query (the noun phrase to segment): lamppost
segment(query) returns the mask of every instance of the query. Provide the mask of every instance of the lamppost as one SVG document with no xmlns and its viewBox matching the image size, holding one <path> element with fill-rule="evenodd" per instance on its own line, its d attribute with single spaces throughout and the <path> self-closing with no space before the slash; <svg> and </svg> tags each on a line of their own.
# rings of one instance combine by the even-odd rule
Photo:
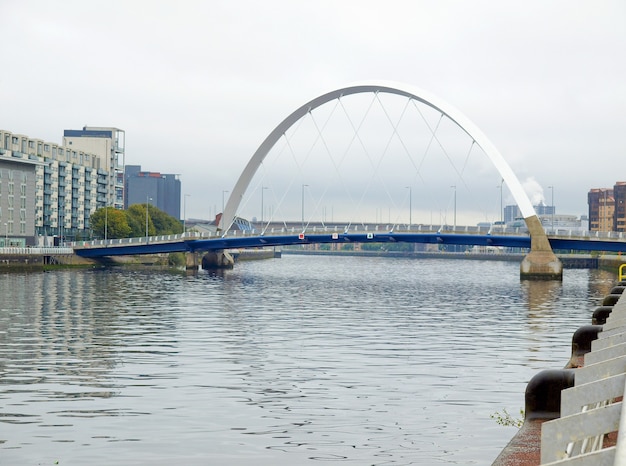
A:
<svg viewBox="0 0 626 466">
<path fill-rule="evenodd" d="M 107 242 L 108 234 L 108 206 L 109 205 L 105 206 L 105 228 L 104 237 L 105 243 Z"/>
<path fill-rule="evenodd" d="M 268 187 L 261 186 L 261 224 L 265 223 L 264 222 L 264 190 L 268 189 Z"/>
<path fill-rule="evenodd" d="M 551 225 L 552 232 L 554 235 L 554 214 L 555 210 L 554 203 L 554 186 L 550 186 L 547 188 L 551 189 L 551 208 L 552 206 Z"/>
<path fill-rule="evenodd" d="M 454 189 L 454 193 L 453 196 L 454 196 L 453 200 L 454 214 L 453 221 L 454 219 L 453 227 L 453 231 L 456 231 L 457 211 L 456 213 L 457 208 L 456 201 L 456 185 L 453 185 L 450 187 Z"/>
<path fill-rule="evenodd" d="M 228 190 L 222 190 L 222 215 L 224 214 L 225 206 L 225 194 L 229 192 Z"/>
<path fill-rule="evenodd" d="M 5 240 L 4 247 L 8 247 L 8 223 L 6 222 L 4 223 L 5 229 Z"/>
<path fill-rule="evenodd" d="M 405 188 L 409 190 L 409 230 L 411 229 L 412 221 L 412 190 L 411 186 L 408 186 Z"/>
<path fill-rule="evenodd" d="M 146 242 L 147 243 L 149 242 L 148 238 L 148 234 L 149 216 L 149 211 L 148 209 L 149 201 L 153 201 L 151 200 L 153 199 L 147 196 L 146 199 Z"/>
<path fill-rule="evenodd" d="M 500 218 L 501 226 L 503 226 L 503 184 L 504 180 L 502 177 L 501 182 L 499 187 L 500 191 Z"/>
<path fill-rule="evenodd" d="M 307 184 L 302 184 L 302 188 L 301 205 L 301 214 L 302 228 L 304 232 L 304 195 L 305 187 L 309 187 L 308 186 Z"/>
<path fill-rule="evenodd" d="M 188 194 L 184 194 L 183 211 L 183 234 L 187 233 L 186 232 L 186 198 L 191 196 Z"/>
</svg>

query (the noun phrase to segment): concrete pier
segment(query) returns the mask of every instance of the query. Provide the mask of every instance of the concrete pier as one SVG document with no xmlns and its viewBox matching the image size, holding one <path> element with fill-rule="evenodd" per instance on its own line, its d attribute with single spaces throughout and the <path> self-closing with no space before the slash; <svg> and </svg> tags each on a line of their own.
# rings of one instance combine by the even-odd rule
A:
<svg viewBox="0 0 626 466">
<path fill-rule="evenodd" d="M 207 270 L 216 269 L 224 269 L 233 268 L 234 264 L 234 259 L 231 254 L 226 251 L 222 250 L 217 250 L 206 253 L 202 258 L 202 268 Z"/>
<path fill-rule="evenodd" d="M 525 256 L 520 266 L 520 277 L 523 279 L 538 280 L 562 280 L 563 266 L 561 262 L 554 253 L 541 223 L 538 217 L 535 215 L 525 219 L 526 224 L 531 237 L 531 250 L 527 256 Z"/>
</svg>

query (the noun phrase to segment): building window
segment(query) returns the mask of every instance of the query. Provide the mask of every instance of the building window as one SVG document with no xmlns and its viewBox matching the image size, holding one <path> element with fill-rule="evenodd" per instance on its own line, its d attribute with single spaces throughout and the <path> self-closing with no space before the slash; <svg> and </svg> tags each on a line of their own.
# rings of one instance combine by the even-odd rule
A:
<svg viewBox="0 0 626 466">
<path fill-rule="evenodd" d="M 44 147 L 44 151 L 46 152 L 50 152 L 50 146 L 49 144 L 45 144 Z"/>
</svg>

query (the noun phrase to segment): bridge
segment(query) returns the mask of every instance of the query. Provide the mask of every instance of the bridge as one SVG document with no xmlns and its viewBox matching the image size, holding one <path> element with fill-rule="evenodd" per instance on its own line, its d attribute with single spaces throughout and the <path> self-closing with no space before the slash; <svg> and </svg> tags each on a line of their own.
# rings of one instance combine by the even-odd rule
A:
<svg viewBox="0 0 626 466">
<path fill-rule="evenodd" d="M 87 242 L 74 245 L 76 254 L 86 257 L 98 257 L 121 254 L 148 254 L 170 252 L 188 252 L 188 266 L 195 267 L 199 252 L 218 252 L 230 249 L 321 243 L 399 242 L 530 248 L 520 267 L 521 277 L 562 279 L 562 265 L 552 249 L 587 251 L 626 251 L 620 240 L 606 239 L 548 237 L 521 183 L 509 165 L 488 138 L 462 113 L 436 96 L 410 85 L 388 82 L 365 82 L 334 89 L 303 104 L 285 118 L 263 141 L 245 167 L 226 202 L 222 191 L 223 210 L 215 237 L 194 236 L 137 238 L 104 242 Z M 478 180 L 484 189 L 486 165 L 496 170 L 502 205 L 502 189 L 505 184 L 523 216 L 528 234 L 509 234 L 468 230 L 460 231 L 457 227 L 457 187 L 470 197 L 469 180 Z M 351 203 L 348 209 L 357 215 L 382 198 L 406 215 L 406 201 L 398 202 L 398 189 L 408 194 L 408 226 L 403 230 L 394 221 L 391 228 L 352 220 L 334 229 L 311 227 L 311 214 L 305 217 L 305 194 L 312 190 L 309 180 L 315 172 L 322 187 L 320 197 L 314 204 L 314 213 L 327 215 L 323 197 L 342 187 Z M 452 227 L 421 230 L 413 224 L 413 189 L 418 184 L 422 188 L 418 202 L 430 196 L 437 199 L 436 188 L 443 185 L 454 188 L 454 219 Z M 270 219 L 293 217 L 296 210 L 300 210 L 302 228 L 278 231 L 269 230 L 265 221 L 264 192 L 270 188 L 278 205 Z M 255 202 L 256 196 L 260 197 L 261 211 L 260 227 L 247 233 L 231 229 L 238 218 L 249 218 L 250 205 Z M 452 179 L 429 184 L 432 175 L 424 169 L 436 160 L 447 162 L 448 166 L 435 172 L 453 175 Z M 368 96 L 368 100 L 354 105 L 361 110 L 357 117 L 346 110 L 348 100 L 355 96 Z M 396 154 L 389 180 L 382 178 L 381 165 Z M 370 134 L 386 133 L 382 141 L 373 141 L 371 149 L 366 143 Z M 306 132 L 303 127 L 312 133 L 312 138 L 301 144 L 295 136 Z M 369 127 L 367 122 L 375 107 L 382 109 Z M 351 180 L 367 168 L 370 174 L 360 176 L 356 183 Z M 384 95 L 399 99 L 385 105 Z M 285 157 L 272 166 L 272 157 L 280 157 L 285 152 Z M 285 206 L 290 202 L 297 205 L 288 214 Z M 348 157 L 356 153 L 359 159 L 349 163 Z M 424 129 L 424 136 L 418 136 L 417 125 Z M 407 115 L 414 116 L 416 120 L 406 124 Z M 407 136 L 401 136 L 401 129 L 408 129 Z M 338 128 L 335 132 L 326 129 L 334 125 Z M 371 195 L 375 188 L 380 188 L 376 196 Z M 278 178 L 268 183 L 275 172 Z M 382 213 L 382 207 L 378 207 L 377 216 Z M 450 140 L 449 147 L 443 141 Z"/>
<path fill-rule="evenodd" d="M 248 231 L 232 230 L 229 235 L 215 234 L 204 234 L 189 232 L 183 234 L 107 240 L 83 241 L 70 244 L 76 254 L 82 257 L 93 258 L 122 255 L 172 253 L 176 252 L 191 253 L 248 248 L 257 248 L 317 244 L 376 243 L 416 243 L 442 245 L 465 245 L 488 246 L 508 248 L 531 248 L 531 236 L 527 233 L 523 233 L 516 229 L 509 231 L 492 231 L 483 227 L 463 227 L 453 231 L 449 226 L 415 226 L 411 230 L 407 227 L 390 230 L 387 225 L 372 225 L 347 227 L 336 225 L 334 226 L 314 226 L 304 230 L 293 228 L 272 229 L 264 232 L 253 229 Z M 582 236 L 563 235 L 546 235 L 553 250 L 584 252 L 597 251 L 626 253 L 626 238 L 623 233 L 588 232 Z"/>
</svg>

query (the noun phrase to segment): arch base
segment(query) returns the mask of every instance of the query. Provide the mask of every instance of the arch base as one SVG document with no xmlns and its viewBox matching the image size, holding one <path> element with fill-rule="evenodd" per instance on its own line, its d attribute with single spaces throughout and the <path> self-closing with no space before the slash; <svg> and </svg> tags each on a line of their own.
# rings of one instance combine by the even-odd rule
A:
<svg viewBox="0 0 626 466">
<path fill-rule="evenodd" d="M 561 262 L 554 253 L 539 218 L 535 215 L 525 218 L 525 222 L 529 231 L 531 238 L 531 251 L 523 260 L 520 267 L 520 276 L 522 279 L 535 280 L 562 280 L 562 272 L 563 268 Z"/>
<path fill-rule="evenodd" d="M 563 268 L 561 262 L 552 251 L 532 251 L 526 256 L 525 256 L 520 266 L 520 278 L 528 280 L 562 280 L 562 274 Z"/>
</svg>

